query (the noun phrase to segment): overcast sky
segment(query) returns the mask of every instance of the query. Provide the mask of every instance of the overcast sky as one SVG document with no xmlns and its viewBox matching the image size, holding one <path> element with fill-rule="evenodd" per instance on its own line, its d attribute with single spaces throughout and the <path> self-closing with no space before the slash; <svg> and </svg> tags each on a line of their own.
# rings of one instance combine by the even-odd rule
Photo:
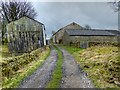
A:
<svg viewBox="0 0 120 90">
<path fill-rule="evenodd" d="M 38 15 L 35 19 L 45 24 L 46 30 L 47 38 L 50 38 L 52 34 L 52 31 L 56 31 L 62 27 L 73 22 L 75 22 L 84 27 L 87 24 L 91 26 L 92 28 L 105 29 L 118 29 L 118 13 L 113 10 L 108 3 L 104 2 L 72 2 L 32 2 L 33 5 Z"/>
</svg>

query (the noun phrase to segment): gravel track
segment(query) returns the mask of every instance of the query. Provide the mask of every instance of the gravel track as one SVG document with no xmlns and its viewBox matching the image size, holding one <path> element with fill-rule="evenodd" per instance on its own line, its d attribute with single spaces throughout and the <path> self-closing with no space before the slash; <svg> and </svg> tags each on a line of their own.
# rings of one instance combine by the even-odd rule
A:
<svg viewBox="0 0 120 90">
<path fill-rule="evenodd" d="M 62 67 L 63 68 L 62 72 L 63 72 L 62 78 L 60 86 L 60 88 L 94 88 L 94 87 L 90 79 L 88 77 L 87 79 L 87 74 L 84 72 L 83 71 L 80 67 L 75 61 L 73 57 L 65 50 L 59 47 L 60 50 L 62 51 L 64 60 Z M 18 88 L 44 88 L 48 83 L 51 79 L 52 75 L 52 73 L 54 70 L 56 63 L 58 55 L 57 56 L 57 52 L 52 46 L 51 49 L 50 55 L 43 64 L 43 65 L 36 70 L 32 75 L 27 77 L 26 79 L 22 81 L 20 87 Z"/>
<path fill-rule="evenodd" d="M 63 75 L 61 83 L 60 87 L 61 85 L 61 88 L 93 88 L 94 87 L 91 81 L 90 80 L 89 78 L 88 80 L 86 73 L 84 72 L 83 71 L 80 67 L 75 61 L 74 59 L 66 50 L 62 49 L 61 50 L 63 54 L 64 60 L 63 66 L 62 64 L 63 70 Z"/>
<path fill-rule="evenodd" d="M 49 81 L 50 81 L 53 70 L 54 70 L 57 59 L 57 52 L 56 51 L 52 46 L 51 50 L 50 55 L 43 64 L 43 65 L 36 70 L 32 75 L 28 77 L 24 80 L 22 82 L 19 88 L 44 88 Z"/>
</svg>

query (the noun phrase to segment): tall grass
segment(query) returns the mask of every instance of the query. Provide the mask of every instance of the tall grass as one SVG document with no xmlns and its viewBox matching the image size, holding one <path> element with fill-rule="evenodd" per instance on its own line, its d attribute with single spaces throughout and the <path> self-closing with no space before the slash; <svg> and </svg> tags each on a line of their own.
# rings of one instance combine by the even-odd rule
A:
<svg viewBox="0 0 120 90">
<path fill-rule="evenodd" d="M 50 53 L 50 49 L 47 49 L 45 50 L 41 53 L 40 54 L 38 59 L 31 62 L 22 68 L 17 71 L 14 76 L 15 77 L 7 78 L 5 79 L 4 77 L 4 81 L 2 83 L 2 88 L 17 88 L 22 80 L 24 79 L 33 73 L 36 69 L 42 65 L 42 64 L 46 59 Z"/>
<path fill-rule="evenodd" d="M 74 47 L 62 46 L 67 50 L 73 55 L 77 62 L 82 67 L 84 71 L 88 73 L 88 77 L 93 81 L 95 87 L 100 88 L 116 88 L 113 90 L 116 90 L 120 89 L 119 85 L 118 87 L 117 84 L 118 82 L 120 86 L 120 80 L 119 82 L 120 74 L 120 58 L 118 54 L 119 50 L 118 52 L 118 47 L 112 46 L 96 46 L 88 48 L 83 50 L 79 49 L 78 51 L 73 48 Z"/>
</svg>

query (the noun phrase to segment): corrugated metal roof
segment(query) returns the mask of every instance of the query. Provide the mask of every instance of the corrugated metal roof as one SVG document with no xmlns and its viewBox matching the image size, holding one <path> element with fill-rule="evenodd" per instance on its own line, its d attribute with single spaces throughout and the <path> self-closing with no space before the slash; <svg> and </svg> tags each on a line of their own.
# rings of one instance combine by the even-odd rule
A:
<svg viewBox="0 0 120 90">
<path fill-rule="evenodd" d="M 104 30 L 107 31 L 116 35 L 119 35 L 120 37 L 120 31 L 116 30 Z"/>
<path fill-rule="evenodd" d="M 96 30 L 88 29 L 90 30 L 77 29 L 70 29 L 65 31 L 71 36 L 115 36 L 117 34 L 109 32 L 105 30 Z"/>
</svg>

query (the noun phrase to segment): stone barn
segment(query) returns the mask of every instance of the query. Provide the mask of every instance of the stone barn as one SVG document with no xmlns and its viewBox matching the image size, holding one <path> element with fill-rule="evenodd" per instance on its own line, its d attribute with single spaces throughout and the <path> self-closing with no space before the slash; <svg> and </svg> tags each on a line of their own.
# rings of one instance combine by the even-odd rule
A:
<svg viewBox="0 0 120 90">
<path fill-rule="evenodd" d="M 84 27 L 82 27 L 78 24 L 74 22 L 68 25 L 63 27 L 56 32 L 52 37 L 53 43 L 57 43 L 58 44 L 63 43 L 63 35 L 65 31 L 65 30 L 70 29 L 82 29 Z"/>
<path fill-rule="evenodd" d="M 2 43 L 2 30 L 0 26 L 0 46 Z"/>
<path fill-rule="evenodd" d="M 118 37 L 120 36 L 120 32 L 116 30 L 102 30 L 88 29 L 90 30 L 84 29 L 68 29 L 70 30 L 66 30 L 63 36 L 63 44 L 66 45 L 72 45 L 83 48 L 86 48 L 90 46 L 94 43 L 95 44 L 99 44 L 101 43 L 102 45 L 106 43 L 108 44 L 109 43 L 118 43 Z"/>
<path fill-rule="evenodd" d="M 7 26 L 7 34 L 9 50 L 11 52 L 19 52 L 23 53 L 26 52 L 31 52 L 31 51 L 43 46 L 46 45 L 45 32 L 45 28 L 44 24 L 41 23 L 37 21 L 26 16 L 25 16 L 21 18 L 20 19 L 10 23 Z"/>
</svg>

